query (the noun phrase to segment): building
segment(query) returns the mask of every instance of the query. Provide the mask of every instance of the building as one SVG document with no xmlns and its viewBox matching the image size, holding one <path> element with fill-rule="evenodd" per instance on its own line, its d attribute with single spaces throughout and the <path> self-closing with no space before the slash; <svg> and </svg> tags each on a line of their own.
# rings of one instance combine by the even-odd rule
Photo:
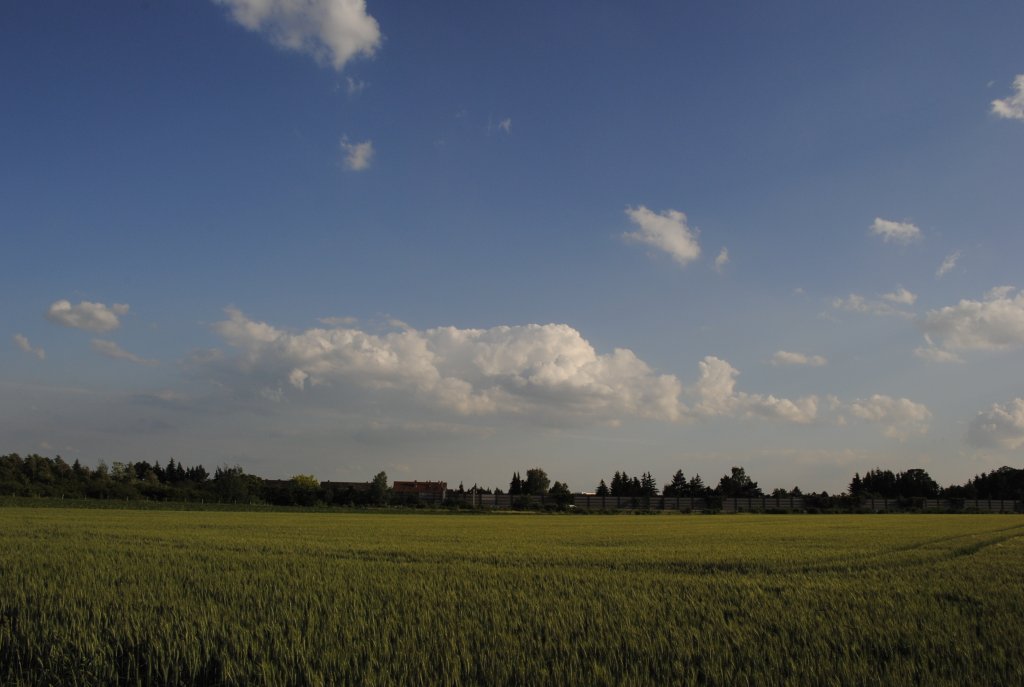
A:
<svg viewBox="0 0 1024 687">
<path fill-rule="evenodd" d="M 392 486 L 393 495 L 400 498 L 408 498 L 427 503 L 439 503 L 444 501 L 447 493 L 447 483 L 440 481 L 395 481 Z"/>
</svg>

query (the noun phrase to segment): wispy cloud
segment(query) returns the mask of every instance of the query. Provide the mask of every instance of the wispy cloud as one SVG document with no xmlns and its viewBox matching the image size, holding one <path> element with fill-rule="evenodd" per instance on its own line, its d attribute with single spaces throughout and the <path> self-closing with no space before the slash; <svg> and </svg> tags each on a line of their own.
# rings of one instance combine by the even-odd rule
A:
<svg viewBox="0 0 1024 687">
<path fill-rule="evenodd" d="M 925 335 L 927 345 L 916 348 L 913 352 L 914 356 L 930 362 L 945 364 L 952 363 L 962 363 L 963 359 L 956 354 L 936 346 L 930 336 Z"/>
<path fill-rule="evenodd" d="M 340 71 L 349 60 L 358 55 L 372 56 L 381 43 L 381 33 L 377 21 L 367 13 L 365 0 L 213 0 L 218 4 L 227 7 L 233 20 L 250 31 L 261 32 L 268 36 L 272 43 L 282 48 L 308 54 L 321 63 L 330 65 Z"/>
<path fill-rule="evenodd" d="M 870 228 L 871 233 L 875 235 L 881 236 L 884 242 L 892 242 L 906 245 L 910 243 L 921 239 L 923 235 L 920 229 L 912 223 L 906 222 L 897 222 L 876 217 Z"/>
<path fill-rule="evenodd" d="M 1020 74 L 1015 77 L 1013 84 L 1014 93 L 1006 98 L 992 101 L 992 113 L 1001 118 L 1011 119 L 1024 120 L 1024 74 Z"/>
<path fill-rule="evenodd" d="M 24 352 L 32 354 L 40 360 L 44 360 L 46 355 L 44 349 L 40 347 L 33 347 L 31 343 L 27 337 L 19 333 L 13 335 L 13 339 L 18 347 Z"/>
<path fill-rule="evenodd" d="M 961 255 L 961 251 L 956 251 L 945 258 L 939 267 L 936 272 L 936 277 L 941 278 L 955 267 Z"/>
<path fill-rule="evenodd" d="M 827 359 L 819 355 L 809 355 L 797 352 L 779 350 L 772 356 L 772 364 L 777 366 L 784 365 L 798 365 L 816 367 L 827 365 Z"/>
<path fill-rule="evenodd" d="M 497 126 L 498 130 L 505 132 L 506 134 L 510 134 L 511 130 L 512 122 L 511 118 L 505 118 L 500 121 Z"/>
<path fill-rule="evenodd" d="M 714 264 L 715 271 L 720 273 L 722 272 L 726 264 L 728 264 L 730 259 L 728 249 L 723 246 L 715 259 Z"/>
<path fill-rule="evenodd" d="M 686 215 L 682 212 L 670 209 L 658 214 L 643 206 L 626 208 L 626 213 L 632 223 L 639 227 L 638 231 L 624 234 L 625 239 L 647 244 L 666 252 L 678 263 L 684 266 L 700 256 L 700 247 L 697 241 L 697 230 L 688 227 Z"/>
<path fill-rule="evenodd" d="M 890 302 L 902 305 L 913 305 L 917 299 L 917 295 L 900 286 L 894 291 L 883 295 L 882 298 Z"/>
<path fill-rule="evenodd" d="M 67 300 L 58 300 L 51 305 L 46 314 L 47 319 L 63 326 L 97 332 L 104 332 L 113 330 L 120 326 L 119 316 L 127 314 L 129 310 L 129 306 L 125 304 L 114 304 L 110 307 L 102 303 L 83 301 L 74 306 Z"/>
<path fill-rule="evenodd" d="M 369 140 L 358 143 L 350 143 L 346 136 L 341 138 L 340 146 L 345 155 L 344 162 L 346 168 L 353 171 L 361 171 L 369 168 L 374 155 L 373 142 Z"/>
<path fill-rule="evenodd" d="M 885 316 L 896 316 L 908 318 L 913 317 L 912 313 L 900 309 L 880 300 L 870 300 L 859 294 L 854 293 L 844 298 L 833 299 L 832 306 L 836 309 L 866 314 Z M 897 296 L 899 294 L 888 294 Z"/>
<path fill-rule="evenodd" d="M 1024 398 L 1015 398 L 1004 404 L 994 403 L 987 409 L 977 414 L 970 424 L 967 435 L 967 442 L 979 448 L 996 447 L 1011 450 L 1016 450 L 1024 446 Z"/>
<path fill-rule="evenodd" d="M 127 351 L 121 348 L 116 342 L 102 339 L 93 339 L 92 344 L 93 350 L 109 358 L 128 361 L 133 363 L 145 365 L 158 365 L 159 361 L 143 358 Z"/>
<path fill-rule="evenodd" d="M 350 76 L 346 76 L 346 91 L 349 96 L 352 96 L 362 92 L 367 86 L 366 82 Z"/>
</svg>

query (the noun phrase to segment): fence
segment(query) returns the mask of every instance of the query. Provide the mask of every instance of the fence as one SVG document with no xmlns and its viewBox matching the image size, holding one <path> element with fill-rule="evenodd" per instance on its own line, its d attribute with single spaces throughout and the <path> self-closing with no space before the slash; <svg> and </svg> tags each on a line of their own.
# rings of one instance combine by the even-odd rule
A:
<svg viewBox="0 0 1024 687">
<path fill-rule="evenodd" d="M 1024 504 L 1019 500 L 975 499 L 881 499 L 865 498 L 854 500 L 847 497 L 836 500 L 787 496 L 783 497 L 767 496 L 743 498 L 653 496 L 647 497 L 605 496 L 579 493 L 570 495 L 569 503 L 577 509 L 593 511 L 637 510 L 690 512 L 719 511 L 728 513 L 745 512 L 799 512 L 814 509 L 879 512 L 915 510 L 950 512 L 1017 513 L 1024 512 Z M 569 505 L 552 496 L 466 493 L 448 492 L 445 502 L 487 509 L 542 508 Z"/>
</svg>

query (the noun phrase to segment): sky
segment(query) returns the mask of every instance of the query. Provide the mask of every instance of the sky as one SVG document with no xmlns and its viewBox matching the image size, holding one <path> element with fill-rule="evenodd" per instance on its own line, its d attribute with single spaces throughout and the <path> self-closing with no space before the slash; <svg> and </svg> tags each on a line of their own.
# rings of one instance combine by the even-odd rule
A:
<svg viewBox="0 0 1024 687">
<path fill-rule="evenodd" d="M 677 469 L 711 483 L 739 464 L 763 487 L 843 491 L 855 471 L 924 468 L 944 486 L 1003 465 L 1024 465 L 1024 51 L 1022 2 L 621 2 L 507 3 L 332 0 L 36 0 L 0 4 L 0 417 L 0 452 L 39 453 L 87 463 L 145 460 L 239 466 L 268 478 L 310 473 L 323 480 L 412 479 L 506 487 L 513 472 L 539 466 L 574 490 L 588 491 L 619 469 L 668 482 Z"/>
</svg>

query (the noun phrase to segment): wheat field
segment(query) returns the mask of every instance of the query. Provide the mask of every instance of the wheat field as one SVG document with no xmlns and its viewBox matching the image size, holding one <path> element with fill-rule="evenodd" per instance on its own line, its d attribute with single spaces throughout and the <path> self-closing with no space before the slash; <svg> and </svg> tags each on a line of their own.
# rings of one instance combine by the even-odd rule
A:
<svg viewBox="0 0 1024 687">
<path fill-rule="evenodd" d="M 409 513 L 237 513 L 0 507 L 0 685 L 859 685 L 1024 684 L 1024 516 L 865 515 L 859 516 L 681 516 L 464 515 Z"/>
</svg>

